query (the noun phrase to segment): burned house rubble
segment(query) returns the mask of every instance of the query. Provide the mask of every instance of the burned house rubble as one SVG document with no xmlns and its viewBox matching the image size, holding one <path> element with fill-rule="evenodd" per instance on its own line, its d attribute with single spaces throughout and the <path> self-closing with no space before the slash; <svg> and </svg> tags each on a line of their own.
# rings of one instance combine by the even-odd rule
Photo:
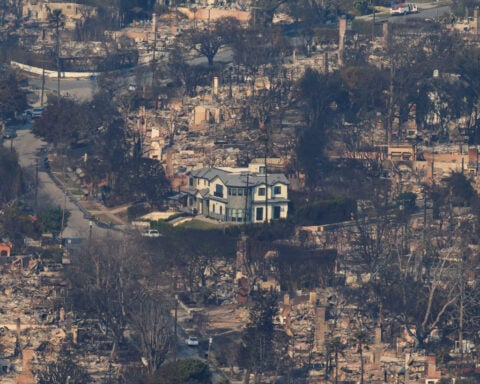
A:
<svg viewBox="0 0 480 384">
<path fill-rule="evenodd" d="M 118 116 L 96 118 L 80 143 L 71 143 L 72 165 L 61 153 L 66 143 L 50 142 L 42 170 L 62 188 L 61 198 L 74 202 L 89 224 L 87 249 L 69 251 L 70 245 L 24 238 L 25 255 L 9 241 L 0 242 L 0 382 L 35 383 L 40 371 L 68 351 L 74 363 L 85 370 L 95 382 L 128 381 L 128 370 L 153 374 L 169 362 L 193 357 L 209 364 L 215 383 L 396 383 L 434 384 L 455 378 L 478 380 L 478 210 L 479 174 L 477 86 L 461 72 L 441 65 L 418 76 L 404 71 L 436 49 L 438 30 L 448 30 L 475 53 L 462 66 L 475 61 L 480 51 L 478 10 L 461 22 L 415 20 L 393 21 L 384 15 L 375 25 L 376 6 L 369 18 L 339 18 L 308 37 L 309 30 L 289 40 L 274 63 L 237 62 L 239 53 L 225 43 L 213 57 L 199 54 L 199 43 L 189 44 L 187 33 L 210 33 L 222 17 L 233 17 L 244 31 L 259 20 L 258 1 L 201 1 L 194 7 L 158 1 L 159 13 L 103 33 L 100 41 L 81 41 L 85 19 L 96 15 L 96 8 L 69 3 L 25 0 L 19 16 L 7 15 L 0 28 L 1 35 L 19 40 L 11 66 L 41 76 L 58 77 L 58 86 L 69 75 L 96 88 L 112 86 L 110 96 Z M 242 360 L 246 347 L 258 334 L 271 336 L 273 361 Z M 149 177 L 159 183 L 117 198 L 123 205 L 107 210 L 104 198 L 117 186 L 141 189 Z M 93 289 L 72 293 L 71 269 L 87 268 Z M 73 310 L 69 299 L 96 293 L 105 288 L 89 314 Z M 257 307 L 268 296 L 270 320 L 266 331 L 254 323 Z M 152 346 L 141 339 L 139 328 L 153 318 Z M 64 24 L 51 25 L 50 9 L 61 9 L 65 16 Z M 295 22 L 279 11 L 271 21 L 285 27 Z M 94 238 L 100 215 L 106 218 L 105 237 Z M 37 250 L 55 246 L 57 257 L 41 258 Z M 108 149 L 112 158 L 121 152 L 123 161 L 108 163 L 102 156 Z M 261 49 L 265 34 L 255 32 L 254 40 Z M 358 33 L 372 17 L 371 33 Z M 116 148 L 108 144 L 118 136 L 123 142 Z M 127 224 L 138 213 L 138 229 Z M 302 86 L 314 96 L 302 100 Z M 125 296 L 134 301 L 127 312 Z M 191 228 L 181 225 L 196 219 Z M 88 104 L 89 112 L 101 105 Z M 411 60 L 413 51 L 423 54 Z"/>
<path fill-rule="evenodd" d="M 63 265 L 39 259 L 37 255 L 23 255 L 1 256 L 0 265 L 2 277 L 0 292 L 1 309 L 0 314 L 0 338 L 2 346 L 0 354 L 0 382 L 5 383 L 35 383 L 37 372 L 42 371 L 47 363 L 58 360 L 58 355 L 67 343 L 78 346 L 84 338 L 85 328 L 88 335 L 94 332 L 95 324 L 86 326 L 78 323 L 73 314 L 65 308 L 65 299 L 68 283 L 63 272 Z M 93 376 L 103 377 L 109 366 L 108 360 L 98 356 L 98 345 L 100 338 L 96 338 L 89 343 L 83 342 L 84 346 L 90 345 L 91 349 L 85 348 L 83 353 L 85 358 L 80 362 Z"/>
</svg>

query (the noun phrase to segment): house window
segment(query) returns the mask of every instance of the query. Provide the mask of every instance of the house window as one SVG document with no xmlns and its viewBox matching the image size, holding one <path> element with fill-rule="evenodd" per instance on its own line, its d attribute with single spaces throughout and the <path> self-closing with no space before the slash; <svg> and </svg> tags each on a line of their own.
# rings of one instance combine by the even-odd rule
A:
<svg viewBox="0 0 480 384">
<path fill-rule="evenodd" d="M 216 183 L 215 188 L 214 196 L 223 198 L 223 186 L 221 184 L 217 184 Z"/>
<path fill-rule="evenodd" d="M 190 178 L 189 181 L 189 185 L 193 187 L 194 184 L 193 179 L 194 178 Z"/>
<path fill-rule="evenodd" d="M 238 196 L 243 196 L 244 189 L 242 188 L 238 188 L 237 193 L 238 191 Z"/>
<path fill-rule="evenodd" d="M 264 187 L 260 187 L 258 190 L 258 195 L 261 196 L 265 196 L 266 192 L 266 189 Z"/>
<path fill-rule="evenodd" d="M 273 209 L 273 213 L 272 218 L 274 219 L 278 219 L 280 218 L 281 208 L 280 206 L 274 206 Z"/>
<path fill-rule="evenodd" d="M 275 186 L 273 189 L 273 194 L 276 195 L 280 195 L 281 193 L 281 186 Z"/>
<path fill-rule="evenodd" d="M 220 205 L 219 208 L 219 212 L 221 216 L 223 213 L 223 206 Z"/>
<path fill-rule="evenodd" d="M 263 207 L 257 207 L 256 210 L 256 221 L 262 221 L 263 219 Z"/>
<path fill-rule="evenodd" d="M 260 166 L 259 169 L 259 173 L 261 174 L 265 174 L 266 172 L 266 167 L 264 166 Z"/>
<path fill-rule="evenodd" d="M 243 209 L 231 209 L 229 210 L 230 216 L 230 221 L 235 222 L 241 222 L 243 221 L 244 211 Z"/>
<path fill-rule="evenodd" d="M 237 196 L 237 188 L 229 188 L 229 195 L 233 196 Z"/>
</svg>

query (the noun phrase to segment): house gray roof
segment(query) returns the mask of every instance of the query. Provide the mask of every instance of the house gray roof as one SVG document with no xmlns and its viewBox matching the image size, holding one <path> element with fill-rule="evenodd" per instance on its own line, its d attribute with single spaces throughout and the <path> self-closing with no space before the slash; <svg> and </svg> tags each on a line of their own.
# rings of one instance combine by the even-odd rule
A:
<svg viewBox="0 0 480 384">
<path fill-rule="evenodd" d="M 246 172 L 236 173 L 217 168 L 202 168 L 202 169 L 191 171 L 190 175 L 196 178 L 202 178 L 212 182 L 218 176 L 227 187 L 250 187 L 258 185 L 265 184 L 265 175 L 256 173 Z M 271 174 L 267 174 L 267 182 L 269 186 L 279 183 L 287 185 L 290 184 L 284 174 L 277 173 L 273 173 Z"/>
</svg>

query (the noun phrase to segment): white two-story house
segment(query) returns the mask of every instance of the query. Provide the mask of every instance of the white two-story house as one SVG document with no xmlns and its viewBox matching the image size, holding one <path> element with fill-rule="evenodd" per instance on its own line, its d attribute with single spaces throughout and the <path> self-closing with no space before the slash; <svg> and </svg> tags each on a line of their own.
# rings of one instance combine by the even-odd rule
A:
<svg viewBox="0 0 480 384">
<path fill-rule="evenodd" d="M 258 223 L 278 219 L 286 219 L 288 212 L 288 181 L 283 174 L 275 173 L 269 174 L 264 172 L 264 167 L 256 169 L 248 168 L 207 168 L 191 171 L 189 175 L 189 187 L 185 192 L 187 196 L 187 206 L 191 211 L 204 216 L 227 222 L 238 223 Z"/>
</svg>

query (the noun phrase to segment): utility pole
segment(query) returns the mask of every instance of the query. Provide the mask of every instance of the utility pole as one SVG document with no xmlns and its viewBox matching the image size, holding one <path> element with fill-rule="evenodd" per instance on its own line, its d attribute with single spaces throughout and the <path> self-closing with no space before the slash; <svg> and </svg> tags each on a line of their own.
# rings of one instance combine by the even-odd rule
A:
<svg viewBox="0 0 480 384">
<path fill-rule="evenodd" d="M 267 225 L 269 221 L 268 218 L 268 174 L 267 170 L 268 154 L 269 134 L 268 128 L 269 127 L 265 126 L 265 151 L 264 158 L 265 186 L 265 222 Z"/>
<path fill-rule="evenodd" d="M 177 347 L 178 343 L 177 330 L 177 323 L 178 303 L 178 295 L 175 295 L 175 299 L 174 318 L 174 344 L 173 357 L 173 361 L 176 362 L 177 360 Z"/>
<path fill-rule="evenodd" d="M 65 215 L 66 205 L 67 195 L 66 186 L 64 186 L 63 189 L 64 195 L 64 199 L 62 209 L 61 225 L 60 234 L 60 238 L 62 244 L 63 242 L 63 232 L 65 224 Z M 63 171 L 62 175 L 63 179 L 63 184 L 65 181 L 65 156 L 63 159 L 63 167 L 62 165 Z"/>
<path fill-rule="evenodd" d="M 375 39 L 375 17 L 376 13 L 375 6 L 372 0 L 373 15 L 372 30 L 372 43 Z"/>
<path fill-rule="evenodd" d="M 395 69 L 395 65 L 393 61 L 391 61 L 390 72 L 389 98 L 388 101 L 388 120 L 386 123 L 386 145 L 390 145 L 391 141 L 392 131 L 392 123 L 394 111 L 394 81 Z"/>
<path fill-rule="evenodd" d="M 34 211 L 37 216 L 38 213 L 38 189 L 39 179 L 38 175 L 39 169 L 38 158 L 36 158 L 35 163 L 35 180 L 34 199 Z"/>
<path fill-rule="evenodd" d="M 45 69 L 43 65 L 42 72 L 42 79 L 41 94 L 41 98 L 40 103 L 41 101 L 41 107 L 45 106 L 44 105 L 44 101 L 45 83 Z"/>
<path fill-rule="evenodd" d="M 64 190 L 64 199 L 62 209 L 61 227 L 60 234 L 60 239 L 62 243 L 63 241 L 63 232 L 65 224 L 65 219 L 66 201 L 67 197 L 66 192 L 66 190 Z"/>
<path fill-rule="evenodd" d="M 56 55 L 57 73 L 57 96 L 59 101 L 60 99 L 60 80 L 61 76 L 60 61 L 60 46 L 59 27 L 57 22 L 56 33 L 57 31 L 56 41 L 57 39 L 56 46 L 57 44 L 56 51 Z"/>
<path fill-rule="evenodd" d="M 153 29 L 154 37 L 153 44 L 153 48 L 152 69 L 152 87 L 153 87 L 156 77 L 156 59 L 157 39 L 157 24 L 156 15 L 154 12 L 152 16 Z"/>
</svg>

